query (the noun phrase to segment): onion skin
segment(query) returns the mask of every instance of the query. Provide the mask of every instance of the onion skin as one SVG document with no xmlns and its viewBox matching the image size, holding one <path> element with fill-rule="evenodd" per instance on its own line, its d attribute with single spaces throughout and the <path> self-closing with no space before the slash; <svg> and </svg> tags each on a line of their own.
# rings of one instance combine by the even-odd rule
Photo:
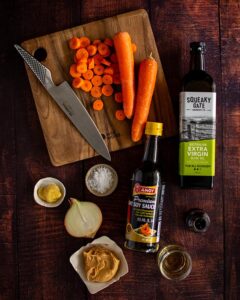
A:
<svg viewBox="0 0 240 300">
<path fill-rule="evenodd" d="M 65 216 L 64 223 L 66 230 L 71 236 L 76 237 L 80 237 L 93 238 L 100 227 L 102 223 L 102 214 L 100 208 L 96 204 L 92 202 L 82 201 L 72 198 L 70 198 L 69 203 L 70 203 L 70 207 L 67 212 Z"/>
</svg>

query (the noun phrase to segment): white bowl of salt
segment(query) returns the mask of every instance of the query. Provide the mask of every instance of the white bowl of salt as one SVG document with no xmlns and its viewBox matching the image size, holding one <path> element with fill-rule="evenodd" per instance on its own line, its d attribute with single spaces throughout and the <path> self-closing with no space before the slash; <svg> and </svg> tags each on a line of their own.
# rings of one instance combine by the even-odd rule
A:
<svg viewBox="0 0 240 300">
<path fill-rule="evenodd" d="M 96 196 L 105 196 L 109 195 L 116 189 L 118 182 L 118 176 L 116 172 L 110 165 L 104 164 L 97 164 L 90 168 L 87 173 L 85 179 L 85 183 L 89 191 Z"/>
</svg>

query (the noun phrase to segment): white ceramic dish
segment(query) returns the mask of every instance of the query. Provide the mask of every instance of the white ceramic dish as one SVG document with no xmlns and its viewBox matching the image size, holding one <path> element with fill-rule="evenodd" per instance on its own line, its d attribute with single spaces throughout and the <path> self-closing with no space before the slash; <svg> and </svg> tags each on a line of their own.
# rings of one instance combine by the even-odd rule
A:
<svg viewBox="0 0 240 300">
<path fill-rule="evenodd" d="M 59 206 L 63 201 L 65 197 L 66 193 L 66 190 L 62 182 L 55 178 L 50 177 L 46 177 L 39 180 L 35 185 L 34 190 L 34 194 L 33 192 L 35 202 L 40 205 L 45 207 L 52 208 Z M 39 188 L 50 184 L 57 184 L 59 187 L 61 191 L 62 196 L 57 201 L 53 203 L 49 203 L 43 200 L 39 197 L 37 192 Z"/>
<path fill-rule="evenodd" d="M 118 176 L 116 172 L 110 165 L 106 164 L 98 164 L 96 165 L 95 165 L 89 169 L 85 177 L 85 183 L 87 188 L 90 192 L 96 196 L 97 196 L 101 197 L 110 195 L 116 189 L 118 182 Z M 100 167 L 104 167 L 109 169 L 113 175 L 113 181 L 112 185 L 109 190 L 108 190 L 104 193 L 97 192 L 96 190 L 92 189 L 92 188 L 89 184 L 89 180 L 91 177 L 94 171 L 95 170 Z"/>
<path fill-rule="evenodd" d="M 82 247 L 77 251 L 70 257 L 70 262 L 75 270 L 79 275 L 91 294 L 94 294 L 107 287 L 113 283 L 119 280 L 120 278 L 128 273 L 128 265 L 122 250 L 115 242 L 106 236 L 99 237 L 101 238 L 96 239 L 92 242 Z M 93 245 L 97 245 L 96 244 L 100 245 L 114 252 L 120 260 L 120 265 L 116 275 L 115 275 L 113 279 L 107 282 L 103 283 L 91 282 L 87 280 L 84 269 L 83 254 L 84 251 L 90 249 Z"/>
</svg>

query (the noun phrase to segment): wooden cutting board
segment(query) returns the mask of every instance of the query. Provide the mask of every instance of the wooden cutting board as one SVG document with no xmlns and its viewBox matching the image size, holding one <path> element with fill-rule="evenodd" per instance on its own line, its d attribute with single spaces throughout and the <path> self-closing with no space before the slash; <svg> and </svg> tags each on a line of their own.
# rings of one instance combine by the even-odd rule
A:
<svg viewBox="0 0 240 300">
<path fill-rule="evenodd" d="M 51 34 L 40 37 L 23 42 L 22 45 L 27 51 L 34 55 L 37 49 L 42 48 L 46 50 L 47 55 L 46 59 L 42 62 L 46 67 L 50 69 L 54 83 L 57 85 L 65 80 L 71 83 L 71 79 L 69 73 L 69 68 L 73 61 L 73 51 L 68 48 L 68 40 L 74 36 L 88 36 L 91 40 L 112 37 L 117 31 L 128 31 L 133 41 L 137 46 L 137 51 L 135 54 L 135 59 L 136 65 L 151 53 L 158 62 L 159 67 L 158 72 L 156 86 L 150 112 L 149 120 L 163 122 L 164 124 L 164 136 L 169 137 L 176 134 L 176 124 L 173 112 L 172 105 L 164 75 L 155 41 L 147 13 L 145 10 L 142 9 L 119 15 Z M 54 166 L 58 166 L 92 157 L 98 155 L 87 142 L 83 139 L 79 133 L 66 117 L 33 74 L 30 69 L 26 66 L 27 71 L 33 95 L 51 161 Z M 103 136 L 110 151 L 114 151 L 137 145 L 131 141 L 130 133 L 131 129 L 131 121 L 127 120 L 121 121 L 116 120 L 114 114 L 116 110 L 121 108 L 121 105 L 117 103 L 110 97 L 103 98 L 105 110 L 97 112 L 92 109 L 93 98 L 89 94 L 76 90 L 77 94 L 86 107 Z"/>
</svg>

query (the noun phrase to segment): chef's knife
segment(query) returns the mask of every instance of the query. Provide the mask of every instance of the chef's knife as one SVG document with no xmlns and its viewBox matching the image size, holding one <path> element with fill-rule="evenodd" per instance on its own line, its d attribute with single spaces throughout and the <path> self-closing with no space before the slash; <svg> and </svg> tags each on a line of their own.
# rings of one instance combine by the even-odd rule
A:
<svg viewBox="0 0 240 300">
<path fill-rule="evenodd" d="M 101 134 L 95 124 L 91 117 L 82 103 L 72 89 L 69 84 L 65 81 L 57 86 L 53 83 L 50 70 L 43 65 L 25 50 L 20 46 L 15 44 L 14 46 L 19 53 L 30 68 L 45 88 L 55 101 L 60 108 L 74 125 L 89 144 L 102 156 L 108 160 L 111 160 L 110 154 Z"/>
</svg>

